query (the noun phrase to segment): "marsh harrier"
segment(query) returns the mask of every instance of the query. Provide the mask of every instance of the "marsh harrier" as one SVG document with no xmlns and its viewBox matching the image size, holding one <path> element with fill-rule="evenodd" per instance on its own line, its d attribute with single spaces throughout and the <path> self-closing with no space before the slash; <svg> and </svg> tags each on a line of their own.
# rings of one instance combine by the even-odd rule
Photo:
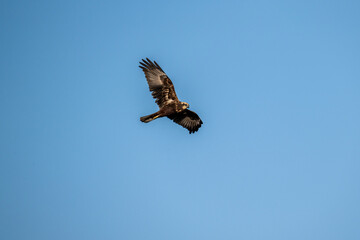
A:
<svg viewBox="0 0 360 240">
<path fill-rule="evenodd" d="M 141 117 L 140 120 L 145 123 L 149 122 L 156 119 L 156 118 L 167 117 L 188 130 L 190 134 L 196 132 L 201 126 L 203 122 L 200 118 L 195 112 L 188 110 L 189 106 L 188 103 L 179 101 L 176 94 L 173 83 L 170 79 L 162 69 L 155 61 L 153 62 L 147 58 L 142 60 L 139 67 L 144 71 L 147 82 L 148 82 L 149 88 L 152 93 L 152 95 L 159 107 L 159 111 L 149 115 Z"/>
</svg>

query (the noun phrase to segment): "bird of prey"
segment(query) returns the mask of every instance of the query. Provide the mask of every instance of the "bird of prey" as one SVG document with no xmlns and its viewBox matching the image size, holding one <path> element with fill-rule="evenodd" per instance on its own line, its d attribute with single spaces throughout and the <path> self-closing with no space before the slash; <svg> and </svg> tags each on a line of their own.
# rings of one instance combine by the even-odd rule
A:
<svg viewBox="0 0 360 240">
<path fill-rule="evenodd" d="M 190 134 L 196 132 L 201 126 L 203 122 L 200 118 L 195 112 L 188 110 L 189 106 L 188 103 L 179 101 L 176 94 L 173 83 L 170 79 L 162 69 L 155 61 L 153 62 L 147 58 L 142 60 L 139 67 L 144 71 L 147 82 L 148 82 L 149 88 L 152 93 L 152 95 L 159 107 L 159 111 L 149 115 L 141 117 L 140 121 L 147 123 L 158 118 L 167 117 L 188 130 Z"/>
</svg>

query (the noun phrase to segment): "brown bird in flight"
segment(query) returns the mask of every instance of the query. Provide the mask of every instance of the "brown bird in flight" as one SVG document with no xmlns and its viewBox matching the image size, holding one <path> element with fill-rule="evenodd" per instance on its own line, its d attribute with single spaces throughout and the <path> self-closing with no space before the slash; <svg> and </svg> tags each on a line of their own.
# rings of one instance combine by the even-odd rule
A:
<svg viewBox="0 0 360 240">
<path fill-rule="evenodd" d="M 170 79 L 162 69 L 155 61 L 153 62 L 146 57 L 146 60 L 142 59 L 139 66 L 144 72 L 152 95 L 159 107 L 159 111 L 149 115 L 141 117 L 140 121 L 147 123 L 158 118 L 163 117 L 167 117 L 172 120 L 176 123 L 189 130 L 189 133 L 195 133 L 201 126 L 203 122 L 200 118 L 195 112 L 188 110 L 189 106 L 188 103 L 179 101 L 176 94 L 173 83 Z"/>
</svg>

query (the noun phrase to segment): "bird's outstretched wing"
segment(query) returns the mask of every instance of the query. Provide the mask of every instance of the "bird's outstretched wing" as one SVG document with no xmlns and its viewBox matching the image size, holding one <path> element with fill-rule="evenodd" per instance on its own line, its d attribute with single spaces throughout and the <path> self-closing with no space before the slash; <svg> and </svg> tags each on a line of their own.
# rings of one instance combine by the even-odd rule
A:
<svg viewBox="0 0 360 240">
<path fill-rule="evenodd" d="M 189 130 L 189 133 L 195 133 L 201 126 L 203 122 L 202 121 L 198 115 L 194 112 L 187 109 L 184 111 L 167 116 L 176 123 Z"/>
<path fill-rule="evenodd" d="M 149 88 L 152 93 L 152 96 L 157 100 L 155 101 L 159 106 L 160 108 L 172 102 L 177 102 L 179 101 L 176 95 L 174 87 L 172 82 L 170 79 L 162 69 L 155 61 L 153 62 L 146 57 L 146 60 L 142 59 L 143 62 L 140 62 L 141 65 L 139 67 L 144 71 L 149 87 Z"/>
</svg>

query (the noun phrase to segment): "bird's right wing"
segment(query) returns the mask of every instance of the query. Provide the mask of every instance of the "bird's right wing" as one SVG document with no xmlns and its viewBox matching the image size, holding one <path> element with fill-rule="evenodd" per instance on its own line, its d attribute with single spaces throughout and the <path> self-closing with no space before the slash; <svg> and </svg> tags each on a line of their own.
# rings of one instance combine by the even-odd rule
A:
<svg viewBox="0 0 360 240">
<path fill-rule="evenodd" d="M 200 128 L 203 123 L 199 116 L 194 112 L 187 109 L 184 111 L 167 116 L 176 123 L 189 130 L 189 134 L 194 133 Z"/>
<path fill-rule="evenodd" d="M 160 108 L 172 102 L 177 102 L 179 101 L 176 94 L 172 81 L 170 79 L 162 69 L 155 61 L 153 62 L 146 57 L 146 60 L 142 59 L 143 62 L 140 62 L 141 65 L 139 67 L 144 71 L 149 87 L 149 88 L 152 93 L 152 96 L 157 100 L 155 101 L 159 106 Z"/>
</svg>

